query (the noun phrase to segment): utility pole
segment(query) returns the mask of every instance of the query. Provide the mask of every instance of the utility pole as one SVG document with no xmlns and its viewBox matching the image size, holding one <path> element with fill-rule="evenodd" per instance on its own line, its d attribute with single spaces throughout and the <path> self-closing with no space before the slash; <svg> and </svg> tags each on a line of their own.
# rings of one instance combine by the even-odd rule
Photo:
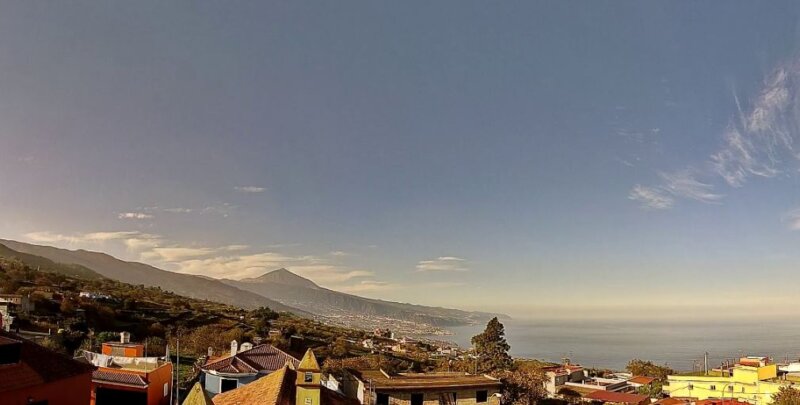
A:
<svg viewBox="0 0 800 405">
<path fill-rule="evenodd" d="M 709 353 L 705 351 L 704 356 L 704 373 L 707 377 L 708 373 L 708 357 Z"/>
<path fill-rule="evenodd" d="M 179 331 L 177 335 L 176 352 L 177 357 L 176 372 L 176 382 L 175 386 L 176 400 L 176 404 L 180 404 L 179 380 L 180 353 L 180 345 L 179 341 L 180 337 Z"/>
</svg>

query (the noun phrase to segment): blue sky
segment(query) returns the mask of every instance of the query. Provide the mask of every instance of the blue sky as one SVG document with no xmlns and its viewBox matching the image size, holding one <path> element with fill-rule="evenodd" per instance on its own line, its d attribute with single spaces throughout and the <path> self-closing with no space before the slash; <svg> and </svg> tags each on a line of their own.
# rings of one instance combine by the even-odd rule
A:
<svg viewBox="0 0 800 405">
<path fill-rule="evenodd" d="M 798 50 L 800 7 L 793 2 L 398 2 L 253 2 L 200 4 L 189 2 L 17 2 L 0 7 L 0 236 L 65 247 L 93 249 L 177 271 L 234 279 L 285 266 L 326 286 L 367 296 L 420 303 L 506 311 L 516 316 L 638 314 L 672 315 L 692 309 L 788 312 L 799 253 L 800 60 Z"/>
</svg>

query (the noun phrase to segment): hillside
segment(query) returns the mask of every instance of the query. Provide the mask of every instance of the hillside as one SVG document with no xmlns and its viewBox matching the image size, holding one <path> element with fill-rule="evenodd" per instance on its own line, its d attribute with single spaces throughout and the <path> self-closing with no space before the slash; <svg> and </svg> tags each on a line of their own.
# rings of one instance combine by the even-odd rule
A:
<svg viewBox="0 0 800 405">
<path fill-rule="evenodd" d="M 301 316 L 311 316 L 308 313 L 255 293 L 242 290 L 213 279 L 166 271 L 143 263 L 123 261 L 107 254 L 82 250 L 69 250 L 0 239 L 0 243 L 17 252 L 41 257 L 57 263 L 82 266 L 102 276 L 125 283 L 150 287 L 157 287 L 187 297 L 218 302 L 250 309 L 261 307 L 268 307 L 279 312 L 291 312 Z"/>
<path fill-rule="evenodd" d="M 0 257 L 11 259 L 17 259 L 23 262 L 30 267 L 41 271 L 61 274 L 67 276 L 91 280 L 95 280 L 103 278 L 101 275 L 81 265 L 75 264 L 67 264 L 57 263 L 43 257 L 24 253 L 13 250 L 0 243 Z"/>
<path fill-rule="evenodd" d="M 496 315 L 491 314 L 453 309 L 394 302 L 365 298 L 332 290 L 318 286 L 312 281 L 299 276 L 285 269 L 279 269 L 255 278 L 232 280 L 227 279 L 221 280 L 232 286 L 272 298 L 285 304 L 325 317 L 355 316 L 389 318 L 432 325 L 440 327 L 463 325 L 484 321 Z"/>
</svg>

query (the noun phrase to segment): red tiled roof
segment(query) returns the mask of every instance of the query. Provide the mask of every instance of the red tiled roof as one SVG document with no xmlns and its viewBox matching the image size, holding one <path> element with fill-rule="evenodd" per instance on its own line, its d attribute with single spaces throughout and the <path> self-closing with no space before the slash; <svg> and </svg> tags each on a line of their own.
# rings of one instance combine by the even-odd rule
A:
<svg viewBox="0 0 800 405">
<path fill-rule="evenodd" d="M 665 398 L 655 402 L 655 404 L 662 405 L 681 405 L 690 403 L 692 401 L 686 400 L 688 399 L 670 398 Z"/>
<path fill-rule="evenodd" d="M 645 395 L 611 392 L 603 390 L 597 390 L 586 395 L 585 398 L 606 402 L 617 403 L 634 404 L 638 404 L 649 399 L 649 397 Z"/>
<path fill-rule="evenodd" d="M 93 381 L 115 384 L 121 384 L 140 387 L 144 388 L 148 386 L 147 382 L 139 375 L 131 373 L 116 372 L 112 372 L 100 370 L 93 371 L 92 377 Z"/>
<path fill-rule="evenodd" d="M 280 350 L 270 345 L 262 344 L 245 351 L 238 353 L 234 356 L 227 357 L 208 363 L 201 368 L 207 371 L 214 371 L 226 373 L 270 373 L 280 369 L 289 362 L 296 368 L 299 364 L 299 360 Z"/>
<path fill-rule="evenodd" d="M 21 344 L 20 362 L 15 364 L 0 365 L 0 392 L 11 391 L 73 377 L 78 375 L 91 373 L 94 367 L 90 365 L 77 361 L 59 353 L 51 351 L 32 342 L 7 332 L 0 332 L 0 339 L 3 345 Z"/>
<path fill-rule="evenodd" d="M 635 376 L 628 380 L 628 381 L 632 383 L 646 385 L 650 384 L 657 379 L 655 379 L 655 378 L 643 376 Z"/>
</svg>

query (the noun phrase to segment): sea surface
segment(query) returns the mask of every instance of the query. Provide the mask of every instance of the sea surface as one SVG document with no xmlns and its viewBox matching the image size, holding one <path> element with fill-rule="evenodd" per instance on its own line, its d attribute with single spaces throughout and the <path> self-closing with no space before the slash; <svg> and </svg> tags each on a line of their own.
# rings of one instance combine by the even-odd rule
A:
<svg viewBox="0 0 800 405">
<path fill-rule="evenodd" d="M 749 355 L 770 356 L 777 361 L 796 360 L 800 357 L 800 320 L 796 319 L 763 321 L 746 321 L 678 322 L 656 321 L 547 320 L 539 321 L 507 320 L 503 321 L 512 356 L 560 362 L 562 358 L 570 358 L 572 362 L 583 366 L 623 370 L 628 361 L 634 358 L 649 360 L 661 365 L 665 364 L 679 371 L 689 371 L 702 366 L 704 352 L 709 352 L 709 366 L 714 367 L 719 365 L 727 358 L 731 359 Z M 470 338 L 483 330 L 484 325 L 449 328 L 455 334 L 448 338 L 463 347 L 470 347 Z"/>
</svg>

